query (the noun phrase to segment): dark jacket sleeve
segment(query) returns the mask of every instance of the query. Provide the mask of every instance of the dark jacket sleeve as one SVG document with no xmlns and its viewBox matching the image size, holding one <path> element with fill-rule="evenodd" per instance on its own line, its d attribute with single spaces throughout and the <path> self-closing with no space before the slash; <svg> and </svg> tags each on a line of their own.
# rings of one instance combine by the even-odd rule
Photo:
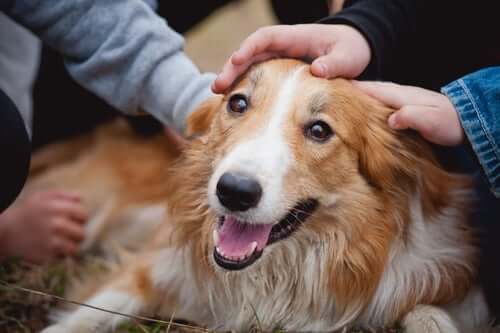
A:
<svg viewBox="0 0 500 333">
<path fill-rule="evenodd" d="M 26 180 L 28 173 L 31 149 L 29 139 L 22 117 L 14 104 L 6 94 L 0 88 L 0 153 L 6 158 L 2 158 L 0 170 L 0 213 L 12 203 L 21 191 Z"/>
<path fill-rule="evenodd" d="M 343 10 L 332 16 L 320 20 L 320 23 L 335 24 L 344 24 L 352 26 L 361 32 L 365 37 L 370 45 L 372 53 L 372 58 L 368 67 L 362 75 L 365 79 L 376 79 L 380 77 L 399 50 L 416 32 L 416 17 L 417 15 L 416 0 L 352 0 L 346 2 Z"/>
</svg>

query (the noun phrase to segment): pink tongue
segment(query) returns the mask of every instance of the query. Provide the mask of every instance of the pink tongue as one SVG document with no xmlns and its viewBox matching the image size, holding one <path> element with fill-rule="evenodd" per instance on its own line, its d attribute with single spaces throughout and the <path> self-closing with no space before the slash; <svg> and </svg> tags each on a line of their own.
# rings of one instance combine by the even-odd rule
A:
<svg viewBox="0 0 500 333">
<path fill-rule="evenodd" d="M 240 257 L 246 255 L 251 249 L 253 241 L 257 242 L 257 249 L 261 250 L 266 246 L 273 224 L 252 224 L 240 222 L 233 217 L 227 216 L 225 219 L 223 224 L 219 231 L 219 240 L 217 246 L 224 254 L 226 256 Z"/>
</svg>

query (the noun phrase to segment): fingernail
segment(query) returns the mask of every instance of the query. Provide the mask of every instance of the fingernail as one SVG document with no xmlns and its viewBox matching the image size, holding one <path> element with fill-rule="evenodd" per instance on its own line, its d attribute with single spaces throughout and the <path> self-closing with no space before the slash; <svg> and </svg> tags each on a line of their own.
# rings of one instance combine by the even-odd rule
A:
<svg viewBox="0 0 500 333">
<path fill-rule="evenodd" d="M 398 129 L 397 118 L 398 117 L 394 114 L 393 114 L 389 117 L 388 122 L 389 126 L 394 129 Z"/>
<path fill-rule="evenodd" d="M 239 60 L 238 57 L 240 57 L 239 52 L 237 51 L 233 53 L 230 58 L 231 58 L 231 63 L 232 61 L 233 65 L 237 65 L 239 64 Z"/>
<path fill-rule="evenodd" d="M 317 65 L 317 70 L 318 68 L 317 74 L 320 76 L 325 76 L 327 71 L 326 65 L 321 62 L 318 62 Z"/>
<path fill-rule="evenodd" d="M 212 81 L 211 88 L 212 92 L 216 93 L 217 92 L 216 85 L 215 81 L 217 81 L 217 78 L 213 83 Z"/>
</svg>

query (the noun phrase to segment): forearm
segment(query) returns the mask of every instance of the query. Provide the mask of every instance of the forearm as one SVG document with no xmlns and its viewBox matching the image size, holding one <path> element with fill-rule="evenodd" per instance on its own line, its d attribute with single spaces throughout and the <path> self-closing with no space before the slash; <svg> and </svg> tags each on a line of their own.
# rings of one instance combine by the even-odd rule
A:
<svg viewBox="0 0 500 333">
<path fill-rule="evenodd" d="M 442 88 L 442 92 L 449 98 L 458 113 L 463 129 L 472 148 L 490 185 L 491 191 L 500 199 L 500 83 L 500 67 L 492 67 L 468 75 Z"/>
<path fill-rule="evenodd" d="M 63 54 L 69 71 L 74 79 L 112 105 L 127 113 L 136 113 L 143 110 L 151 113 L 167 124 L 182 128 L 186 114 L 209 95 L 209 85 L 213 77 L 206 75 L 201 75 L 198 70 L 183 52 L 183 38 L 175 32 L 143 1 L 131 0 L 113 0 L 99 1 L 89 0 L 69 1 L 15 0 L 7 10 L 7 14 L 32 30 L 46 42 Z"/>
<path fill-rule="evenodd" d="M 372 59 L 367 69 L 364 74 L 364 77 L 370 79 L 377 79 L 381 77 L 391 63 L 394 57 L 405 42 L 410 39 L 416 32 L 416 0 L 358 0 L 356 1 L 346 1 L 343 10 L 336 14 L 321 20 L 320 23 L 337 24 L 347 24 L 359 30 L 365 37 L 370 45 L 372 52 Z"/>
</svg>

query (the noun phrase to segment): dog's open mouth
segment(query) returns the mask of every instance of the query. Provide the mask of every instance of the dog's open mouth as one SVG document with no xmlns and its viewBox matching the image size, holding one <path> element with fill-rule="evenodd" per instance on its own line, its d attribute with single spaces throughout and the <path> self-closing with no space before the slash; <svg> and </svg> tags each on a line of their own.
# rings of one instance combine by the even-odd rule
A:
<svg viewBox="0 0 500 333">
<path fill-rule="evenodd" d="M 240 270 L 252 264 L 261 257 L 263 251 L 266 246 L 288 237 L 299 228 L 299 227 L 313 212 L 317 208 L 318 204 L 317 200 L 312 199 L 308 199 L 301 202 L 291 209 L 288 213 L 279 223 L 273 224 L 252 224 L 241 221 L 230 215 L 220 217 L 220 222 L 216 230 L 214 230 L 214 258 L 216 263 L 223 268 L 230 270 Z"/>
</svg>

